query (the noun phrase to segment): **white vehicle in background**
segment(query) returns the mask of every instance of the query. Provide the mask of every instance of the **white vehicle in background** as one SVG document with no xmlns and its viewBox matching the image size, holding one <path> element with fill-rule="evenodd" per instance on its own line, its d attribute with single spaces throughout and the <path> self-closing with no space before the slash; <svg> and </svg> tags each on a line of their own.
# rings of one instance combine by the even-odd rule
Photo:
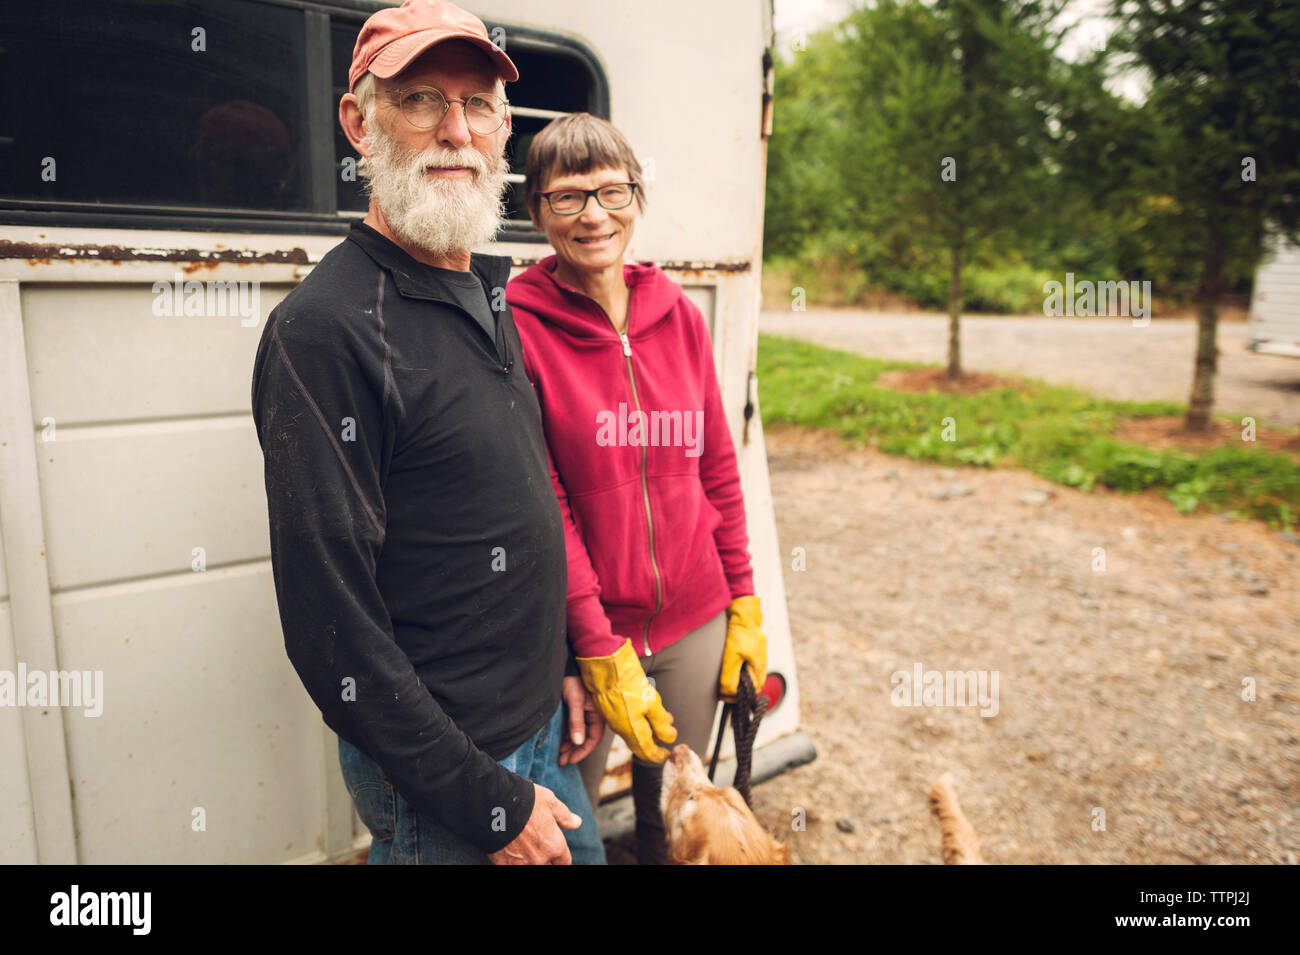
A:
<svg viewBox="0 0 1300 955">
<path fill-rule="evenodd" d="M 46 0 L 0 7 L 6 86 L 0 87 L 0 671 L 102 673 L 102 715 L 67 706 L 0 706 L 0 863 L 318 863 L 351 855 L 370 841 L 341 779 L 335 742 L 285 656 L 272 580 L 262 462 L 249 407 L 253 359 L 265 318 L 367 207 L 336 114 L 359 26 L 381 4 L 367 0 Z M 812 744 L 798 731 L 799 700 L 755 381 L 766 135 L 770 120 L 771 0 L 621 2 L 466 0 L 523 73 L 507 90 L 514 118 L 513 167 L 519 172 L 532 135 L 554 117 L 581 109 L 609 117 L 643 156 L 650 202 L 628 256 L 658 262 L 688 293 L 710 322 L 716 366 L 739 457 L 758 596 L 763 602 L 770 671 L 784 675 L 786 693 L 758 734 L 754 781 L 813 758 Z M 510 220 L 492 251 L 513 256 L 517 272 L 550 252 L 520 207 L 513 176 Z M 603 785 L 602 829 L 614 828 L 630 768 L 620 742 Z"/>
<path fill-rule="evenodd" d="M 1248 348 L 1258 353 L 1300 357 L 1300 247 L 1284 243 L 1275 243 L 1257 271 L 1250 306 L 1248 326 Z"/>
</svg>

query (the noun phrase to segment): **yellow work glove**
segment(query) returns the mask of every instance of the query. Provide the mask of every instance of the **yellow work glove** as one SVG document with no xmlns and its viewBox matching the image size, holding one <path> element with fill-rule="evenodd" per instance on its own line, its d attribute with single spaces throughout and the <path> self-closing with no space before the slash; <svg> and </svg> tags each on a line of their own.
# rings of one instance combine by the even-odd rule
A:
<svg viewBox="0 0 1300 955">
<path fill-rule="evenodd" d="M 575 658 L 585 685 L 594 698 L 609 727 L 625 740 L 634 755 L 648 762 L 665 762 L 670 752 L 655 743 L 655 736 L 667 743 L 675 742 L 677 736 L 672 717 L 664 707 L 659 695 L 646 676 L 630 640 L 626 640 L 612 656 L 591 658 Z"/>
<path fill-rule="evenodd" d="M 735 598 L 730 605 L 727 637 L 724 650 L 719 693 L 726 702 L 735 702 L 737 695 L 742 662 L 748 668 L 756 693 L 761 692 L 766 676 L 766 638 L 761 628 L 762 616 L 759 599 L 755 596 L 749 595 Z"/>
</svg>

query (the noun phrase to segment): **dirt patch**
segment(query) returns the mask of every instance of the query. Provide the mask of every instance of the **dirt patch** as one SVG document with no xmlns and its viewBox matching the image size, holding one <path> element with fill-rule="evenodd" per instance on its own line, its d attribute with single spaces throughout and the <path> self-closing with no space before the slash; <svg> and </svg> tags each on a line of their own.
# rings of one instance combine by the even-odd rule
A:
<svg viewBox="0 0 1300 955">
<path fill-rule="evenodd" d="M 1249 309 L 1248 304 L 1221 304 L 1218 311 L 1218 322 L 1244 324 L 1249 321 Z M 1165 311 L 1158 315 L 1152 315 L 1153 318 L 1168 318 L 1198 320 L 1198 308 L 1193 304 L 1185 304 Z"/>
<path fill-rule="evenodd" d="M 975 395 L 990 390 L 1009 387 L 1022 392 L 1026 387 L 1023 381 L 977 371 L 967 371 L 957 379 L 948 378 L 945 369 L 919 368 L 915 369 L 898 369 L 881 373 L 875 380 L 874 386 L 885 389 L 915 393 L 925 393 L 931 391 L 947 394 Z"/>
<path fill-rule="evenodd" d="M 801 724 L 818 745 L 818 760 L 754 788 L 757 814 L 802 863 L 940 863 L 939 831 L 925 804 L 930 785 L 948 770 L 989 863 L 1281 863 L 1300 862 L 1300 545 L 1257 522 L 1228 521 L 1201 513 L 1182 517 L 1158 494 L 1081 493 L 1021 471 L 942 467 L 842 445 L 833 435 L 775 428 L 766 433 L 781 554 L 804 548 L 806 571 L 784 570 L 801 692 Z M 919 664 L 927 671 L 999 673 L 997 713 L 986 717 L 973 705 L 895 705 L 895 676 Z"/>
<path fill-rule="evenodd" d="M 1217 419 L 1211 420 L 1209 429 L 1203 432 L 1187 431 L 1183 416 L 1134 419 L 1120 419 L 1111 435 L 1117 440 L 1159 449 L 1174 448 L 1192 452 L 1204 452 L 1219 447 L 1236 445 L 1250 447 L 1251 443 L 1243 441 L 1243 428 L 1239 423 Z M 1300 457 L 1300 433 L 1293 433 L 1256 426 L 1254 446 L 1268 451 L 1286 453 Z"/>
</svg>

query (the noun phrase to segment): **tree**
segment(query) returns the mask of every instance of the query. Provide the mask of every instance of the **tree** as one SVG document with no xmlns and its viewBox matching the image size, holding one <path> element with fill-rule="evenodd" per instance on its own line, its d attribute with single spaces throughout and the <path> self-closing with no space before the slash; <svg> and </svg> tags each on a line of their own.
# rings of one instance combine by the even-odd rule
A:
<svg viewBox="0 0 1300 955">
<path fill-rule="evenodd" d="M 1186 425 L 1191 431 L 1209 428 L 1217 363 L 1218 304 L 1231 275 L 1254 270 L 1261 256 L 1268 227 L 1292 242 L 1300 241 L 1300 4 L 1293 0 L 1114 0 L 1112 12 L 1122 24 L 1111 45 L 1149 72 L 1152 88 L 1142 111 L 1143 135 L 1130 145 L 1140 158 L 1136 173 L 1139 190 L 1161 199 L 1151 227 L 1166 251 L 1197 262 L 1198 342 Z"/>
<path fill-rule="evenodd" d="M 946 257 L 949 268 L 949 378 L 961 378 L 960 319 L 963 308 L 963 268 L 974 256 L 1024 248 L 1043 227 L 1052 207 L 1055 140 L 1052 123 L 1056 36 L 1050 28 L 1061 4 L 999 0 L 940 0 L 933 6 L 883 0 L 876 8 L 855 11 L 845 23 L 845 45 L 854 68 L 843 82 L 855 105 L 860 134 L 857 174 L 845 183 L 849 202 L 931 252 Z"/>
</svg>

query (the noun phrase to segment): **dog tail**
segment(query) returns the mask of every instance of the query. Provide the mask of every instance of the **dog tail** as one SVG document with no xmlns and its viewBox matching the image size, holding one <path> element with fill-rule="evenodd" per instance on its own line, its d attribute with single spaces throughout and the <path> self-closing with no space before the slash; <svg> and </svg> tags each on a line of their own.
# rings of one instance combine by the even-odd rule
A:
<svg viewBox="0 0 1300 955">
<path fill-rule="evenodd" d="M 942 852 L 944 863 L 948 865 L 984 865 L 976 832 L 962 811 L 952 781 L 952 773 L 944 773 L 929 792 L 927 801 L 931 811 L 939 822 L 942 836 Z"/>
</svg>

